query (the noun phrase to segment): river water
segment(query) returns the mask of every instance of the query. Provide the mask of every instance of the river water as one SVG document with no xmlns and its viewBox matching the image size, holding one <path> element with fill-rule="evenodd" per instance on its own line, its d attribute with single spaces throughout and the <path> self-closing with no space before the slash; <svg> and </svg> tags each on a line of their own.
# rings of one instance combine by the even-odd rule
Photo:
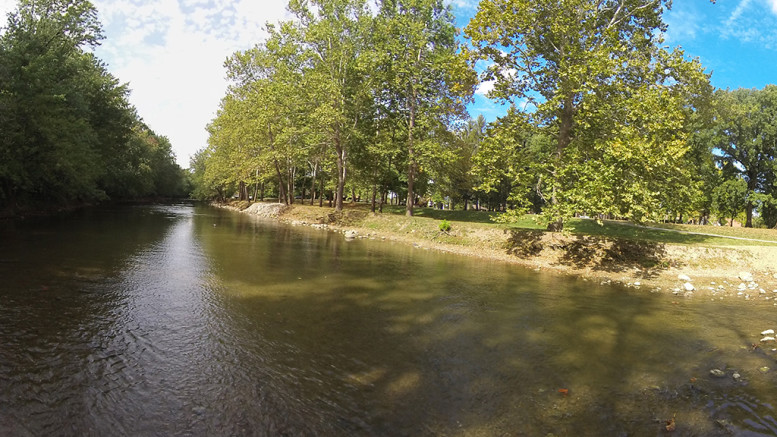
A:
<svg viewBox="0 0 777 437">
<path fill-rule="evenodd" d="M 675 419 L 675 435 L 776 435 L 777 353 L 766 343 L 753 350 L 764 329 L 777 327 L 777 308 L 771 300 L 667 296 L 540 273 L 501 263 L 447 255 L 386 242 L 364 240 L 346 241 L 339 234 L 284 225 L 209 207 L 169 204 L 83 211 L 65 217 L 8 224 L 0 231 L 0 435 L 131 436 L 219 435 L 302 436 L 380 435 L 513 436 L 666 436 L 667 420 Z M 727 373 L 719 379 L 708 374 L 715 367 Z"/>
</svg>

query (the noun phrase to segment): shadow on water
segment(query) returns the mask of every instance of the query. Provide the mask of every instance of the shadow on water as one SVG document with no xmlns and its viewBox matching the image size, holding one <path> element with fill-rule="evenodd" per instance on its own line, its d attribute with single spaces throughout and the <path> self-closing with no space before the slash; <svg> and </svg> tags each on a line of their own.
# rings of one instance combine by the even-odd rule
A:
<svg viewBox="0 0 777 437">
<path fill-rule="evenodd" d="M 756 370 L 775 362 L 773 351 L 749 349 L 759 325 L 773 315 L 773 308 L 714 307 L 691 301 L 675 302 L 645 293 L 528 271 L 508 265 L 455 257 L 383 242 L 346 241 L 338 234 L 284 226 L 210 208 L 117 211 L 112 224 L 93 217 L 64 227 L 33 227 L 3 242 L 21 263 L 14 269 L 0 266 L 5 281 L 0 296 L 0 434 L 131 435 L 464 435 L 468 436 L 665 435 L 666 419 L 677 417 L 676 435 L 774 435 L 774 373 Z M 725 370 L 726 379 L 709 377 L 711 367 Z M 740 382 L 730 377 L 734 370 L 743 374 Z"/>
<path fill-rule="evenodd" d="M 232 249 L 205 233 L 199 234 L 206 252 L 218 263 L 225 294 L 231 296 L 245 320 L 262 320 L 251 327 L 271 345 L 264 353 L 281 372 L 292 371 L 294 381 L 277 390 L 305 402 L 309 415 L 334 428 L 320 428 L 332 434 L 415 435 L 662 435 L 667 419 L 677 416 L 677 435 L 730 435 L 732 428 L 716 423 L 712 409 L 722 389 L 741 390 L 741 386 L 709 378 L 709 369 L 720 365 L 715 342 L 697 331 L 702 316 L 652 296 L 550 276 L 543 276 L 498 264 L 481 264 L 407 248 L 360 241 L 345 243 L 340 236 L 278 227 L 268 241 L 254 243 L 240 251 L 240 261 L 225 255 Z M 251 224 L 243 223 L 242 233 L 250 233 Z M 290 262 L 296 267 L 290 271 L 279 267 Z"/>
</svg>

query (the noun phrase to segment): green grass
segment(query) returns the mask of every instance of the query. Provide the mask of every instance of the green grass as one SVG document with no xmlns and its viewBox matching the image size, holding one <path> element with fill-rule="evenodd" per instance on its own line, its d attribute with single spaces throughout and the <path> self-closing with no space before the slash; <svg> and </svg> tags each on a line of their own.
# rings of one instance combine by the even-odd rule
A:
<svg viewBox="0 0 777 437">
<path fill-rule="evenodd" d="M 606 221 L 601 224 L 589 219 L 570 219 L 565 226 L 567 231 L 573 234 L 577 234 L 674 244 L 726 246 L 748 246 L 777 245 L 777 230 L 766 229 L 734 228 L 719 226 L 680 225 L 670 224 L 649 224 L 648 227 L 658 227 L 666 230 L 650 229 L 625 222 Z M 546 227 L 535 220 L 536 216 L 526 215 L 517 222 L 508 224 L 498 224 L 491 219 L 500 213 L 483 211 L 443 210 L 422 207 L 413 209 L 415 217 L 427 218 L 437 220 L 446 220 L 450 222 L 466 222 L 505 228 L 535 230 L 542 230 Z M 405 206 L 384 206 L 384 214 L 405 215 Z M 724 237 L 748 238 L 768 241 L 773 243 L 739 240 Z M 708 234 L 714 234 L 715 236 L 678 233 L 672 231 L 681 231 Z"/>
</svg>

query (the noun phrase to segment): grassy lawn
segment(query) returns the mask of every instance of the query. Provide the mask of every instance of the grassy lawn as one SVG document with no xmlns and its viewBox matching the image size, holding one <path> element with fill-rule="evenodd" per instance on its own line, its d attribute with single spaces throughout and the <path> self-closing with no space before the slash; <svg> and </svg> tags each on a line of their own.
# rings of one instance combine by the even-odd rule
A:
<svg viewBox="0 0 777 437">
<path fill-rule="evenodd" d="M 659 227 L 666 230 L 650 229 L 625 222 L 607 221 L 602 224 L 590 219 L 571 219 L 566 225 L 566 230 L 573 234 L 578 234 L 675 244 L 737 246 L 754 246 L 769 245 L 769 243 L 732 239 L 723 237 L 736 237 L 770 241 L 777 246 L 777 230 L 765 229 L 733 228 L 721 226 L 677 225 L 673 224 L 649 224 L 650 227 Z M 485 211 L 441 210 L 430 208 L 414 208 L 415 217 L 454 222 L 462 222 L 506 228 L 534 230 L 541 230 L 546 227 L 537 223 L 532 215 L 526 215 L 518 223 L 498 224 L 491 219 L 499 213 Z M 384 213 L 395 215 L 405 215 L 405 206 L 384 206 Z M 715 236 L 684 234 L 672 231 L 681 231 L 719 235 Z"/>
</svg>

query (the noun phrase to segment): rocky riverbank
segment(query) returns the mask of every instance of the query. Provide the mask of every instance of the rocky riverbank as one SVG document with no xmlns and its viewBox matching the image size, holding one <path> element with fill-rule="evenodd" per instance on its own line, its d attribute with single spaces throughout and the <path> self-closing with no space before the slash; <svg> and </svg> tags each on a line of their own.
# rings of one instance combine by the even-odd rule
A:
<svg viewBox="0 0 777 437">
<path fill-rule="evenodd" d="M 360 208 L 348 208 L 340 213 L 318 207 L 264 203 L 244 204 L 226 208 L 262 217 L 275 219 L 295 226 L 306 226 L 342 233 L 346 239 L 362 238 L 402 242 L 420 249 L 435 250 L 514 263 L 534 269 L 581 277 L 585 280 L 603 283 L 613 283 L 647 291 L 673 294 L 683 298 L 740 299 L 777 305 L 777 246 L 710 246 L 671 244 L 527 230 L 508 229 L 486 224 L 455 222 L 449 232 L 440 231 L 438 222 L 432 219 L 372 213 Z"/>
</svg>

